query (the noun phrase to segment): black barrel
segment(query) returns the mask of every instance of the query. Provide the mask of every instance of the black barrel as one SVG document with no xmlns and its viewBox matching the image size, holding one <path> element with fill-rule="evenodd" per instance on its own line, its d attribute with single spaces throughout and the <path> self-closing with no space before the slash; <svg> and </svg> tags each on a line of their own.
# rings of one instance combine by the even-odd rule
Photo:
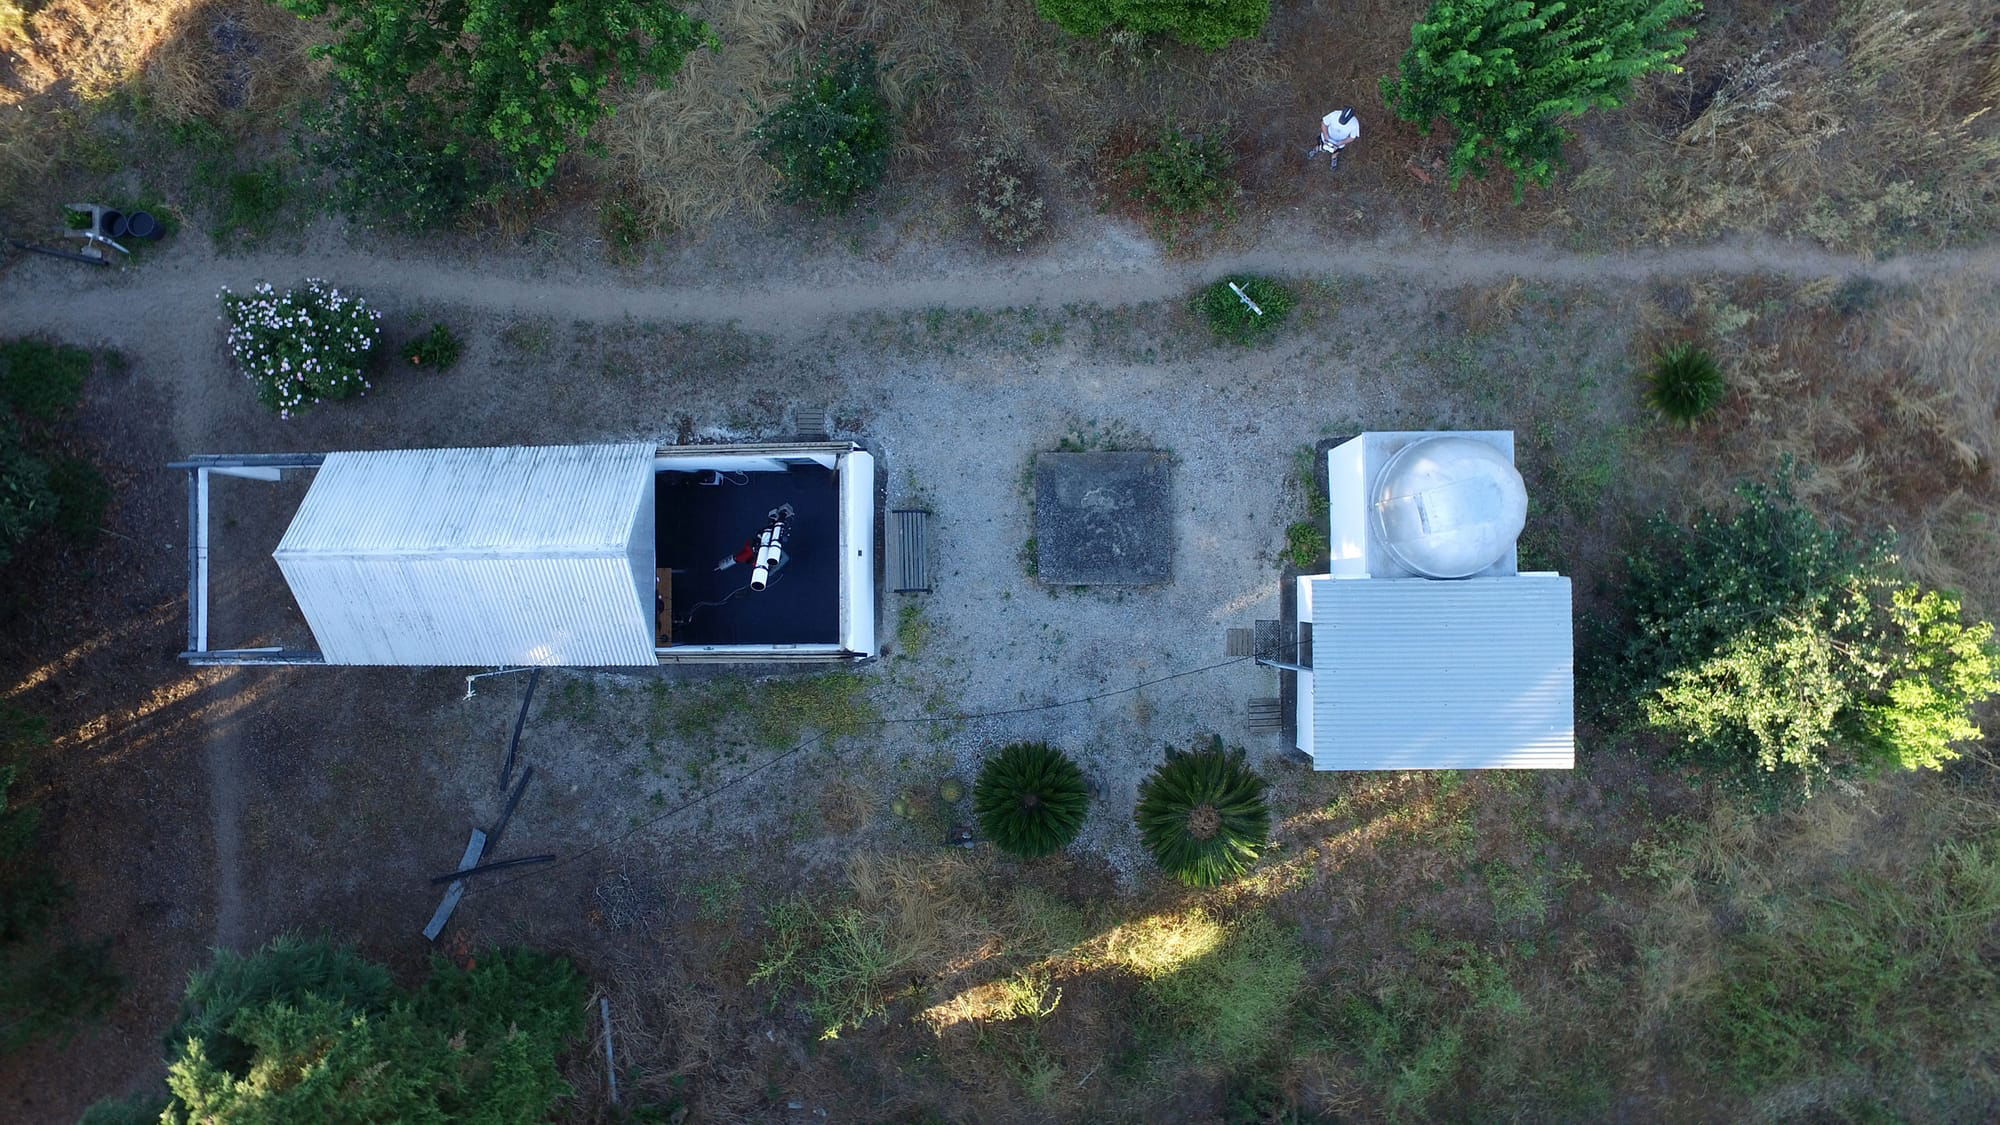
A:
<svg viewBox="0 0 2000 1125">
<path fill-rule="evenodd" d="M 115 239 L 127 236 L 129 232 L 129 219 L 125 214 L 119 211 L 106 209 L 99 215 L 98 234 Z"/>
<path fill-rule="evenodd" d="M 147 212 L 137 211 L 126 217 L 129 233 L 132 237 L 147 240 L 158 240 L 164 235 L 164 227 L 156 217 Z"/>
</svg>

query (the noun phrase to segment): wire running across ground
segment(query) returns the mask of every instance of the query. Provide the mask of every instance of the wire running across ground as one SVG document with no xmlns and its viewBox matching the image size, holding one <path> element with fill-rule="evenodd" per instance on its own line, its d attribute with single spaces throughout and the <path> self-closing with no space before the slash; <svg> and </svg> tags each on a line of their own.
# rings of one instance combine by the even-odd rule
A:
<svg viewBox="0 0 2000 1125">
<path fill-rule="evenodd" d="M 486 891 L 495 892 L 529 880 L 545 877 L 582 859 L 626 841 L 651 828 L 704 803 L 767 770 L 806 751 L 835 732 L 822 729 L 764 761 L 680 803 L 635 824 L 624 831 L 530 871 L 487 886 Z M 1067 700 L 974 713 L 893 717 L 871 720 L 840 729 L 843 736 L 871 728 L 944 722 L 965 722 L 1014 716 L 1082 705 L 1139 691 L 1156 685 L 1252 662 L 1261 658 L 1253 655 L 1230 659 L 1157 677 L 1143 682 Z M 1295 651 L 1300 645 L 1296 641 L 1290 647 Z"/>
</svg>

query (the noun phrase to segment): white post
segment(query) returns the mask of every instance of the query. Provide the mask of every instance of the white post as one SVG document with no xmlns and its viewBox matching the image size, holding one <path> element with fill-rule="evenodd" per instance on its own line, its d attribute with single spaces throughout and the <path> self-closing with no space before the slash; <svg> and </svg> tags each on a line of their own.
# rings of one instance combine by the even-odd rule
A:
<svg viewBox="0 0 2000 1125">
<path fill-rule="evenodd" d="M 1264 315 L 1263 311 L 1248 295 L 1245 290 L 1232 281 L 1226 282 L 1243 304 L 1249 308 L 1254 314 L 1260 317 Z"/>
</svg>

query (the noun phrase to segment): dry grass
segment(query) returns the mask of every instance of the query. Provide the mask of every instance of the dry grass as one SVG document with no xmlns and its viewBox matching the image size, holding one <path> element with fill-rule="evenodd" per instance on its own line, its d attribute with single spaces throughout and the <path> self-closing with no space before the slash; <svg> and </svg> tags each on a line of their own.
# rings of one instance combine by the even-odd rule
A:
<svg viewBox="0 0 2000 1125">
<path fill-rule="evenodd" d="M 1967 241 L 2000 227 L 2000 116 L 1991 111 L 2000 97 L 2000 51 L 1987 5 L 1977 0 L 1843 0 L 1785 20 L 1774 39 L 1748 18 L 1708 29 L 1689 53 L 1683 78 L 1664 85 L 1653 114 L 1665 127 L 1646 174 L 1616 190 L 1635 191 L 1647 201 L 1646 233 L 1659 238 L 1711 236 L 1723 230 L 1772 230 L 1805 235 L 1834 247 L 1866 250 Z"/>
<path fill-rule="evenodd" d="M 1961 280 L 1887 293 L 1865 284 L 1825 282 L 1796 287 L 1760 282 L 1699 285 L 1669 302 L 1678 307 L 1654 335 L 1690 332 L 1711 342 L 1725 366 L 1733 389 L 1710 430 L 1696 439 L 1702 473 L 1688 495 L 1719 504 L 1734 480 L 1770 473 L 1786 457 L 1811 471 L 1798 489 L 1815 507 L 1860 529 L 1895 529 L 1905 567 L 1926 582 L 1962 589 L 1976 613 L 2000 613 L 2000 579 L 1990 563 L 2000 542 L 2000 482 L 1994 477 L 2000 449 L 2000 343 L 2000 292 L 1989 283 Z"/>
<path fill-rule="evenodd" d="M 102 0 L 55 0 L 34 10 L 11 54 L 0 54 L 0 207 L 34 214 L 54 185 L 52 174 L 73 168 L 96 178 L 111 174 L 130 159 L 122 131 L 102 129 L 100 120 L 121 94 L 138 94 L 150 115 L 170 123 L 231 118 L 246 127 L 257 127 L 326 74 L 326 64 L 308 57 L 317 28 L 262 0 L 145 0 L 115 4 Z M 8 37 L 0 19 L 0 41 Z"/>
<path fill-rule="evenodd" d="M 209 0 L 188 9 L 169 34 L 144 61 L 143 86 L 157 115 L 177 123 L 200 118 L 214 120 L 230 110 L 263 115 L 285 106 L 326 77 L 330 64 L 310 56 L 316 40 L 314 25 L 280 9 L 266 0 Z"/>
<path fill-rule="evenodd" d="M 973 0 L 713 0 L 699 9 L 720 40 L 717 51 L 695 53 L 668 89 L 642 85 L 615 94 L 616 115 L 600 128 L 608 159 L 603 177 L 631 198 L 646 223 L 657 231 L 699 227 L 733 214 L 759 221 L 767 216 L 775 184 L 750 135 L 801 63 L 823 45 L 847 40 L 877 45 L 884 91 L 899 115 L 893 182 L 938 181 L 947 162 L 970 162 L 989 149 L 1031 153 L 1081 186 L 1093 181 L 1100 152 L 1114 135 L 1139 120 L 1149 129 L 1171 123 L 1213 128 L 1241 115 L 1243 101 L 1279 88 L 1286 80 L 1271 45 L 1252 41 L 1218 52 L 1139 50 L 1133 43 L 1071 39 L 1037 16 L 1031 4 Z"/>
</svg>

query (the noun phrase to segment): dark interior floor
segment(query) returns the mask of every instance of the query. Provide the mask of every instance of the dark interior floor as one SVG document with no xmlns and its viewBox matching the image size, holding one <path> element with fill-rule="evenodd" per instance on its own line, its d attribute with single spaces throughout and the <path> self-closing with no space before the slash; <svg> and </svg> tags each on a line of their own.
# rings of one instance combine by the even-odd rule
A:
<svg viewBox="0 0 2000 1125">
<path fill-rule="evenodd" d="M 703 474 L 659 472 L 656 493 L 656 565 L 673 569 L 674 644 L 797 644 L 838 642 L 839 498 L 837 478 L 831 470 L 806 465 L 781 472 L 730 473 L 719 486 L 695 483 Z M 714 566 L 764 529 L 769 511 L 788 502 L 795 510 L 787 546 L 789 560 L 762 592 L 748 591 L 752 568 L 740 564 L 718 572 Z"/>
</svg>

